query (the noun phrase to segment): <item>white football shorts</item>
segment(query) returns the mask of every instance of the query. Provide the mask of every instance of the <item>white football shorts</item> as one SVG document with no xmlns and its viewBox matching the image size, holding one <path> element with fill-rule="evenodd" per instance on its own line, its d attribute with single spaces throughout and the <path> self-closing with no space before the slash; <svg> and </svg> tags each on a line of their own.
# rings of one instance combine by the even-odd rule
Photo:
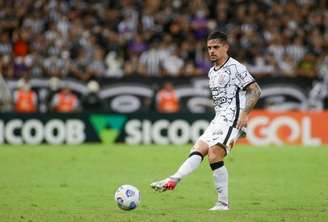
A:
<svg viewBox="0 0 328 222">
<path fill-rule="evenodd" d="M 229 126 L 224 123 L 215 121 L 211 121 L 211 123 L 200 137 L 199 139 L 207 143 L 209 147 L 216 145 L 221 145 L 225 148 L 226 152 L 226 154 L 228 154 L 230 150 L 228 146 L 231 140 L 236 139 L 236 140 L 241 137 L 245 136 L 245 131 L 243 130 L 239 130 L 231 126 Z"/>
</svg>

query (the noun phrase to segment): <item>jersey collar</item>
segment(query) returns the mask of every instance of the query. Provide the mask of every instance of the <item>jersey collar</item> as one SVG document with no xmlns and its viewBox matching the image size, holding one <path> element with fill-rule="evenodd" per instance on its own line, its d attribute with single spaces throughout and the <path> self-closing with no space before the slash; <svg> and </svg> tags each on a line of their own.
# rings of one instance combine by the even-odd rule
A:
<svg viewBox="0 0 328 222">
<path fill-rule="evenodd" d="M 230 58 L 230 56 L 228 56 L 228 57 L 224 63 L 218 68 L 216 69 L 214 65 L 214 71 L 218 71 L 220 69 L 227 63 Z"/>
</svg>

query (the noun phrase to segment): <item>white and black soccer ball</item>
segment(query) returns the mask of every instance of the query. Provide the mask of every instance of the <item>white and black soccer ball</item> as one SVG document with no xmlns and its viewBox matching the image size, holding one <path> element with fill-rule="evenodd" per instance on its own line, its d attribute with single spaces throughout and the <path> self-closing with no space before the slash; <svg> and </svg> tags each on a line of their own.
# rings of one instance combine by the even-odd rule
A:
<svg viewBox="0 0 328 222">
<path fill-rule="evenodd" d="M 131 210 L 136 208 L 140 202 L 141 198 L 140 191 L 135 187 L 131 185 L 121 185 L 117 190 L 115 193 L 115 200 L 117 204 L 119 207 L 120 208 L 124 210 Z"/>
</svg>

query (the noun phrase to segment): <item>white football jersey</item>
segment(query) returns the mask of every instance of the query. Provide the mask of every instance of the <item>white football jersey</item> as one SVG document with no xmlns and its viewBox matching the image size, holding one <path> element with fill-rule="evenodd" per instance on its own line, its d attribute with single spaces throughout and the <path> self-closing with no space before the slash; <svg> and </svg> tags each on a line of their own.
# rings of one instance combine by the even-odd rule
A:
<svg viewBox="0 0 328 222">
<path fill-rule="evenodd" d="M 245 106 L 245 87 L 256 81 L 247 70 L 246 67 L 233 58 L 229 57 L 227 61 L 219 68 L 212 67 L 208 72 L 209 82 L 209 88 L 210 88 L 214 104 L 216 116 L 215 117 L 215 121 L 218 121 L 234 127 L 236 126 L 239 115 L 240 110 Z"/>
</svg>

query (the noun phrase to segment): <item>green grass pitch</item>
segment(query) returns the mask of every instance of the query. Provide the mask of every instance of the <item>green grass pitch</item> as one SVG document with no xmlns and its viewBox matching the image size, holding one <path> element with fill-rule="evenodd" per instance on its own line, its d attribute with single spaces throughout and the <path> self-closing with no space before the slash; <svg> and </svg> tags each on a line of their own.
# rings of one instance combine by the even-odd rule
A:
<svg viewBox="0 0 328 222">
<path fill-rule="evenodd" d="M 205 222 L 218 221 L 255 222 L 324 221 L 328 221 L 328 147 L 310 148 L 292 146 L 276 147 L 261 147 L 255 148 L 239 145 L 225 161 L 229 173 L 231 210 L 227 212 L 208 212 L 208 208 L 212 207 L 216 199 L 216 195 L 211 171 L 205 158 L 199 169 L 181 182 L 173 192 L 156 193 L 152 191 L 149 186 L 152 181 L 160 179 L 172 173 L 187 156 L 190 146 L 165 146 L 151 145 L 143 146 L 111 145 L 51 146 L 47 145 L 37 146 L 18 146 L 0 145 L 0 222 L 120 222 Z M 123 211 L 117 207 L 113 197 L 116 189 L 120 184 L 129 184 L 134 185 L 140 189 L 143 200 L 138 208 L 132 211 Z"/>
</svg>

